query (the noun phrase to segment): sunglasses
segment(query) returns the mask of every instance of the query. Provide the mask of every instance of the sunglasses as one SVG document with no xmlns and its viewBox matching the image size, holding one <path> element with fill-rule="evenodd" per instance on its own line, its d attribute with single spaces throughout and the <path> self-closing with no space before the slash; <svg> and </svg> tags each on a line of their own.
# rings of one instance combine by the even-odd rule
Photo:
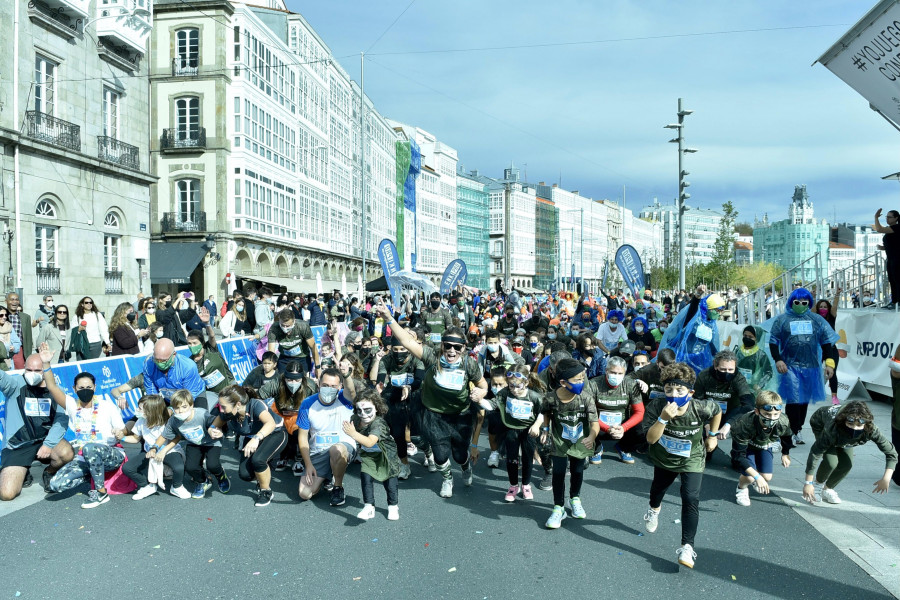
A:
<svg viewBox="0 0 900 600">
<path fill-rule="evenodd" d="M 59 315 L 66 315 L 69 314 L 65 311 L 57 311 L 56 314 Z"/>
<path fill-rule="evenodd" d="M 459 352 L 463 350 L 464 346 L 463 344 L 443 343 L 443 348 L 446 350 L 453 350 Z"/>
<path fill-rule="evenodd" d="M 783 407 L 783 404 L 765 404 L 757 407 L 764 411 L 782 411 Z"/>
<path fill-rule="evenodd" d="M 508 378 L 521 379 L 527 379 L 527 375 L 517 372 L 508 371 L 506 374 L 507 379 Z"/>
<path fill-rule="evenodd" d="M 86 305 L 88 304 L 93 305 L 93 301 L 87 300 L 88 301 L 84 301 L 83 304 Z"/>
<path fill-rule="evenodd" d="M 851 425 L 855 424 L 866 425 L 868 422 L 868 420 L 863 418 L 855 417 L 847 417 L 846 419 L 846 423 Z"/>
<path fill-rule="evenodd" d="M 799 306 L 807 306 L 809 305 L 809 301 L 807 300 L 794 300 L 792 305 Z"/>
</svg>

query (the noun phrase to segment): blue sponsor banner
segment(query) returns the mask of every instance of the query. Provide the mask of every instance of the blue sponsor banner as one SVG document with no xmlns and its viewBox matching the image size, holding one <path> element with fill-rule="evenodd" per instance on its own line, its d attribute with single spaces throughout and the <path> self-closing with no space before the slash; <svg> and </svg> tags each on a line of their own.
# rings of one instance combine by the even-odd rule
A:
<svg viewBox="0 0 900 600">
<path fill-rule="evenodd" d="M 605 265 L 602 282 L 601 286 L 601 290 L 605 290 L 607 286 L 608 275 L 609 271 L 609 260 L 607 259 L 605 263 Z"/>
<path fill-rule="evenodd" d="M 312 331 L 315 344 L 318 351 L 321 356 L 322 346 L 323 340 L 328 326 L 318 325 L 320 326 L 311 326 Z"/>
<path fill-rule="evenodd" d="M 468 276 L 466 263 L 460 259 L 455 259 L 449 263 L 443 275 L 440 286 L 440 293 L 442 296 L 447 295 L 460 284 L 465 285 Z"/>
<path fill-rule="evenodd" d="M 382 269 L 385 275 L 386 282 L 389 288 L 394 306 L 401 307 L 400 289 L 393 280 L 394 276 L 400 271 L 400 260 L 394 243 L 388 239 L 384 239 L 379 243 L 378 254 Z"/>
<path fill-rule="evenodd" d="M 6 404 L 6 400 L 2 393 L 0 396 L 0 452 L 5 446 L 5 438 L 6 410 L 5 408 Z"/>
<path fill-rule="evenodd" d="M 242 384 L 252 369 L 259 364 L 257 359 L 256 350 L 256 343 L 252 338 L 246 337 L 230 339 L 217 342 L 220 353 L 228 365 L 238 384 Z"/>
<path fill-rule="evenodd" d="M 616 253 L 615 262 L 617 267 L 621 273 L 626 284 L 631 291 L 634 297 L 638 297 L 646 287 L 644 276 L 644 272 L 639 254 L 631 245 L 621 245 Z"/>
</svg>

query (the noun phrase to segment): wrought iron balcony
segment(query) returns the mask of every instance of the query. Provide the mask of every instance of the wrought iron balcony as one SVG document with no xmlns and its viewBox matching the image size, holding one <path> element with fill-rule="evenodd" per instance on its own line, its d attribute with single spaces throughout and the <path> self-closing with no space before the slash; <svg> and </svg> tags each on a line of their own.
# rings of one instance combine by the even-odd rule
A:
<svg viewBox="0 0 900 600">
<path fill-rule="evenodd" d="M 199 70 L 198 57 L 177 56 L 173 59 L 172 70 L 172 76 L 197 76 Z"/>
<path fill-rule="evenodd" d="M 60 147 L 76 151 L 81 151 L 80 126 L 62 120 L 45 113 L 37 111 L 26 111 L 25 128 L 25 136 Z"/>
<path fill-rule="evenodd" d="M 163 233 L 206 232 L 206 213 L 202 211 L 198 211 L 190 214 L 186 214 L 179 212 L 169 212 L 163 213 L 163 217 L 161 229 Z"/>
<path fill-rule="evenodd" d="M 206 147 L 206 135 L 205 128 L 190 129 L 174 128 L 164 129 L 161 138 L 160 147 L 163 152 L 179 152 L 204 150 Z"/>
<path fill-rule="evenodd" d="M 105 294 L 121 294 L 123 290 L 123 275 L 122 271 L 113 270 L 115 271 L 105 271 Z"/>
<path fill-rule="evenodd" d="M 60 294 L 60 269 L 55 267 L 42 267 L 38 266 L 36 270 L 37 288 L 35 293 L 39 295 L 50 294 Z"/>
<path fill-rule="evenodd" d="M 139 152 L 139 148 L 107 136 L 98 136 L 98 155 L 99 159 L 137 170 L 140 170 Z"/>
</svg>

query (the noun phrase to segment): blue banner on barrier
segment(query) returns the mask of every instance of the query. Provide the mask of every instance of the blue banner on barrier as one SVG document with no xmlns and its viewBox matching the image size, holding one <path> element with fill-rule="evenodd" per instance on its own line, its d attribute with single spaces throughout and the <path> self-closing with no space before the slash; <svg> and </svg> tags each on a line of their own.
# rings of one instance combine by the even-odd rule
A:
<svg viewBox="0 0 900 600">
<path fill-rule="evenodd" d="M 633 246 L 625 244 L 619 247 L 616 253 L 615 260 L 616 265 L 620 271 L 626 284 L 632 292 L 633 297 L 638 298 L 646 286 L 644 278 L 644 272 L 639 254 Z"/>
<path fill-rule="evenodd" d="M 447 295 L 459 285 L 465 285 L 468 276 L 467 267 L 464 261 L 460 259 L 455 259 L 448 264 L 443 275 L 440 286 L 440 293 L 442 296 Z"/>
<path fill-rule="evenodd" d="M 389 239 L 384 239 L 379 243 L 378 254 L 379 258 L 385 277 L 386 282 L 389 288 L 394 306 L 399 308 L 401 305 L 400 289 L 393 281 L 393 277 L 400 271 L 400 259 L 397 252 L 395 244 Z"/>
<path fill-rule="evenodd" d="M 317 326 L 311 326 L 312 331 L 315 344 L 318 351 L 321 356 L 322 347 L 322 343 L 328 326 L 319 325 Z"/>
<path fill-rule="evenodd" d="M 242 384 L 252 369 L 258 365 L 256 353 L 256 345 L 252 338 L 238 338 L 218 342 L 218 347 L 221 354 L 225 360 L 238 383 Z"/>
</svg>

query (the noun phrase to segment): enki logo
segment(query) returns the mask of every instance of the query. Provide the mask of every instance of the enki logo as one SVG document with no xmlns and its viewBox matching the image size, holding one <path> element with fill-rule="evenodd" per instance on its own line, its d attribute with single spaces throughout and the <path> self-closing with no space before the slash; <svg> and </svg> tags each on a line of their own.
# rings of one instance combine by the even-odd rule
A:
<svg viewBox="0 0 900 600">
<path fill-rule="evenodd" d="M 102 369 L 103 376 L 108 379 L 111 375 L 111 371 L 108 366 L 104 366 Z"/>
</svg>

